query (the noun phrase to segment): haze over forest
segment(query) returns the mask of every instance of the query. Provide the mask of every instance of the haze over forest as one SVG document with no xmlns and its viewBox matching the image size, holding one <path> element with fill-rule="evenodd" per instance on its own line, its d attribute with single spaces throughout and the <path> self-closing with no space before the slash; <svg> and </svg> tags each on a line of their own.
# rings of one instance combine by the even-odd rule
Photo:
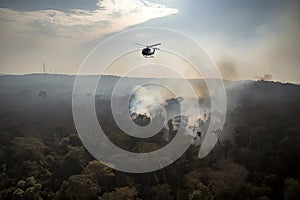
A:
<svg viewBox="0 0 300 200">
<path fill-rule="evenodd" d="M 0 83 L 0 122 L 1 147 L 0 151 L 1 163 L 0 199 L 157 199 L 293 199 L 297 199 L 299 194 L 299 160 L 294 158 L 299 158 L 300 130 L 300 109 L 298 100 L 300 96 L 299 85 L 262 81 L 225 81 L 228 105 L 226 122 L 219 141 L 211 152 L 204 159 L 199 159 L 198 155 L 199 147 L 191 145 L 187 152 L 174 163 L 164 169 L 144 174 L 136 174 L 126 173 L 111 169 L 97 161 L 83 146 L 74 125 L 71 105 L 74 76 L 58 75 L 33 74 L 20 76 L 0 76 Z M 99 90 L 103 95 L 96 95 L 96 108 L 100 123 L 110 140 L 123 149 L 135 152 L 148 152 L 160 148 L 168 143 L 165 139 L 162 131 L 155 136 L 147 139 L 135 139 L 123 133 L 114 122 L 110 109 L 109 88 L 113 87 L 118 77 L 106 76 L 104 82 L 106 91 Z M 142 126 L 146 124 L 149 118 L 141 114 L 133 121 Z M 210 105 L 204 94 L 199 100 L 200 106 Z M 193 86 L 205 89 L 203 81 L 194 80 Z M 90 94 L 82 93 L 82 98 L 90 98 Z M 175 129 L 170 135 L 171 139 L 176 133 Z"/>
</svg>

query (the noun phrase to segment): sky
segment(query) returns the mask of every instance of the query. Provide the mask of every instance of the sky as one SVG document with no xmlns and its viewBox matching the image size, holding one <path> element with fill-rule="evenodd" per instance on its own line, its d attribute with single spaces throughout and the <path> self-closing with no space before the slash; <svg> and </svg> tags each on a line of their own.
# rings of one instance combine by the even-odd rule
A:
<svg viewBox="0 0 300 200">
<path fill-rule="evenodd" d="M 223 78 L 232 80 L 259 79 L 300 83 L 300 42 L 299 38 L 300 32 L 300 3 L 296 0 L 250 0 L 162 0 L 69 0 L 0 0 L 0 74 L 18 74 L 37 73 L 41 72 L 43 62 L 56 73 L 76 74 L 83 60 L 94 47 L 106 38 L 121 31 L 147 27 L 158 27 L 176 30 L 192 38 L 204 48 L 218 67 Z M 152 42 L 164 42 L 155 37 Z M 114 70 L 112 74 L 118 75 L 118 70 Z M 112 50 L 119 46 L 111 45 Z M 182 42 L 177 45 L 184 45 Z"/>
</svg>

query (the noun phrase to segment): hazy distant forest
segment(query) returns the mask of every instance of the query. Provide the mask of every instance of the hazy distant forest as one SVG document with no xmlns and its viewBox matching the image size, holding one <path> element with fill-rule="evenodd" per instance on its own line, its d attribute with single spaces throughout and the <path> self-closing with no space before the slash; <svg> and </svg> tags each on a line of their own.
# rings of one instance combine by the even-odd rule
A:
<svg viewBox="0 0 300 200">
<path fill-rule="evenodd" d="M 187 199 L 191 200 L 212 199 L 218 200 L 235 199 L 280 199 L 295 200 L 300 198 L 300 85 L 260 81 L 252 81 L 226 82 L 228 105 L 227 119 L 221 139 L 207 157 L 201 159 L 197 158 L 198 148 L 191 146 L 185 154 L 173 164 L 161 170 L 144 174 L 132 174 L 120 172 L 107 167 L 93 158 L 82 145 L 75 128 L 72 116 L 72 108 L 71 104 L 73 76 L 47 75 L 28 75 L 26 76 L 0 76 L 0 199 L 27 200 L 49 199 L 133 200 L 137 199 L 150 200 Z M 116 144 L 132 151 L 147 152 L 165 144 L 159 134 L 155 137 L 141 141 L 132 140 L 125 137 L 114 123 L 109 110 L 110 103 L 109 99 L 103 96 L 98 96 L 96 102 L 100 115 L 104 113 L 107 117 L 101 121 L 107 132 L 108 137 Z M 111 77 L 112 82 L 107 85 L 113 85 L 116 78 Z"/>
</svg>

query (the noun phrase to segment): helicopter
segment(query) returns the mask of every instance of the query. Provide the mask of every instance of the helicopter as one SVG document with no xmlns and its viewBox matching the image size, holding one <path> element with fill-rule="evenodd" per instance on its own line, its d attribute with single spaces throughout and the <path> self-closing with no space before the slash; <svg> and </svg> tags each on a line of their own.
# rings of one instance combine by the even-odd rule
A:
<svg viewBox="0 0 300 200">
<path fill-rule="evenodd" d="M 159 43 L 151 45 L 145 45 L 137 43 L 134 44 L 138 45 L 146 47 L 147 48 L 143 48 L 141 54 L 142 52 L 142 55 L 146 58 L 154 58 L 153 54 L 154 55 L 156 50 L 160 50 L 161 49 L 154 47 L 162 44 L 160 43 Z"/>
</svg>

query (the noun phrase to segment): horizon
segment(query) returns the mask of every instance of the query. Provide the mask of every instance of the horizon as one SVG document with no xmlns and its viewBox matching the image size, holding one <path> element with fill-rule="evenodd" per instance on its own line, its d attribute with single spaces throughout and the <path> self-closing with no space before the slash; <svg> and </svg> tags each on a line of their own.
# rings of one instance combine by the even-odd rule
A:
<svg viewBox="0 0 300 200">
<path fill-rule="evenodd" d="M 300 82 L 286 82 L 279 80 L 274 80 L 254 79 L 239 79 L 233 80 L 221 78 L 215 77 L 217 78 L 187 78 L 187 80 L 219 80 L 237 82 L 246 82 L 251 81 L 258 82 L 260 81 L 274 83 L 291 84 L 296 85 L 300 85 Z M 66 74 L 60 73 L 62 74 L 54 73 L 44 73 L 40 72 L 42 73 L 38 73 L 18 74 L 0 74 L 0 76 L 24 76 L 37 75 L 56 76 L 54 75 L 63 76 L 75 76 L 73 77 L 80 76 L 99 76 L 99 74 L 87 74 L 83 75 L 73 74 Z M 123 77 L 128 78 L 148 79 L 165 79 L 176 80 L 180 80 L 180 78 L 164 77 L 158 77 L 160 78 L 154 77 L 148 77 L 128 76 L 124 76 L 109 74 L 104 74 L 100 76 L 107 77 L 107 76 L 119 78 Z"/>
</svg>

